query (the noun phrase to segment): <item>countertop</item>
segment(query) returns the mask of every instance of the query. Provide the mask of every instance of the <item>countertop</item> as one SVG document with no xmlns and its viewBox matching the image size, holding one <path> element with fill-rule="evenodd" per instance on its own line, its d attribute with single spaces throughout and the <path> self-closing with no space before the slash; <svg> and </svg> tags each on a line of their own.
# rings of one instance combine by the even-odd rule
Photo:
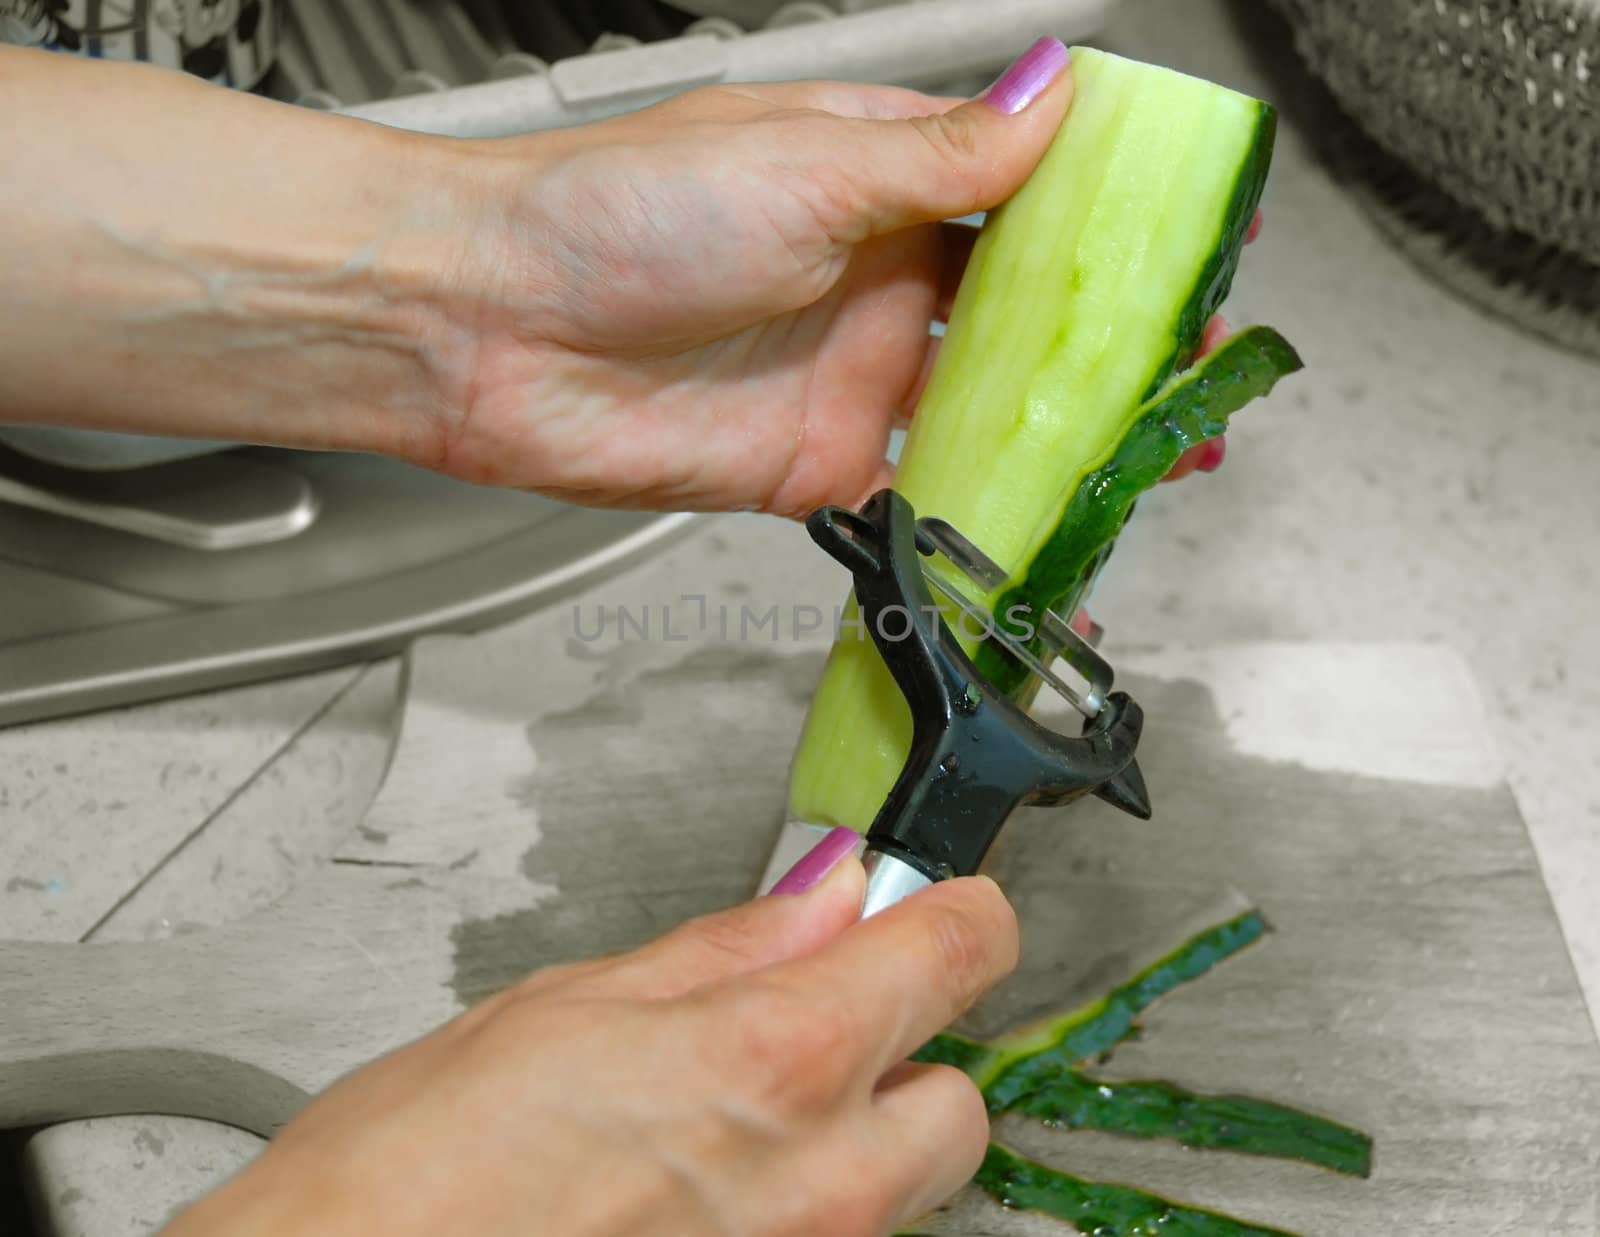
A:
<svg viewBox="0 0 1600 1237">
<path fill-rule="evenodd" d="M 1302 115 L 1285 113 L 1261 240 L 1250 250 L 1228 311 L 1234 324 L 1271 323 L 1301 347 L 1308 368 L 1238 419 L 1221 472 L 1163 488 L 1145 499 L 1092 603 L 1113 661 L 1161 648 L 1251 640 L 1410 641 L 1453 645 L 1472 665 L 1592 1012 L 1600 1003 L 1600 662 L 1597 557 L 1600 529 L 1600 363 L 1553 348 L 1451 297 L 1402 259 L 1316 157 Z M 401 709 L 395 666 L 388 664 L 1 732 L 0 935 L 69 940 L 93 934 L 158 935 L 178 926 L 156 897 L 177 859 L 190 863 L 198 841 L 228 825 L 264 858 L 194 921 L 214 920 L 271 895 L 327 832 L 354 827 L 376 787 Z M 1106 41 L 1112 48 L 1274 97 L 1262 46 L 1223 0 L 1130 0 Z M 744 575 L 755 597 L 768 579 L 838 581 L 800 532 L 747 516 L 712 518 L 667 560 L 683 592 Z M 287 817 L 295 822 L 276 852 L 239 822 Z M 300 741 L 341 709 L 353 718 L 313 752 Z M 1372 700 L 1373 709 L 1405 709 L 1400 693 Z"/>
</svg>

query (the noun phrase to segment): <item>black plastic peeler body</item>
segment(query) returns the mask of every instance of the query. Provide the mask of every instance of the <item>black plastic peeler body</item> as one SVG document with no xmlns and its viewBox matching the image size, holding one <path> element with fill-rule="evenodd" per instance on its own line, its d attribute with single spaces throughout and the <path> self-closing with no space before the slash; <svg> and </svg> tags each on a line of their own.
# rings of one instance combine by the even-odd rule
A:
<svg viewBox="0 0 1600 1237">
<path fill-rule="evenodd" d="M 1086 716 L 1081 735 L 1067 736 L 1043 726 L 981 676 L 944 621 L 923 566 L 939 550 L 979 585 L 991 585 L 1005 574 L 945 523 L 918 519 L 907 500 L 893 490 L 883 490 L 856 512 L 835 506 L 817 510 L 806 523 L 813 540 L 852 572 L 862 621 L 910 707 L 914 731 L 908 760 L 867 833 L 868 896 L 864 914 L 871 914 L 937 880 L 976 873 L 1004 823 L 1017 807 L 1061 805 L 1092 794 L 1144 820 L 1152 813 L 1135 757 L 1143 720 L 1139 706 L 1124 693 L 1090 690 L 1086 697 L 1070 691 L 1027 650 L 993 622 L 985 629 L 1062 691 Z M 1055 616 L 1049 616 L 1046 645 L 1080 667 L 1085 656 L 1105 673 L 1102 686 L 1109 687 L 1110 669 Z M 971 602 L 934 579 L 944 597 L 972 612 Z"/>
</svg>

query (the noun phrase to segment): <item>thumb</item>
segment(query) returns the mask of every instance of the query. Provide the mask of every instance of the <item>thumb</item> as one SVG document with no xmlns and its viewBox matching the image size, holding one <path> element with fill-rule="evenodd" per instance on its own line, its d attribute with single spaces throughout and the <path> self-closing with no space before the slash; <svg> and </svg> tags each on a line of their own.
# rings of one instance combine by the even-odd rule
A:
<svg viewBox="0 0 1600 1237">
<path fill-rule="evenodd" d="M 800 866 L 811 865 L 808 881 L 792 886 L 795 896 L 785 896 L 781 886 L 772 895 L 687 922 L 652 943 L 618 958 L 598 980 L 635 999 L 670 999 L 707 984 L 723 981 L 815 952 L 859 920 L 865 892 L 865 870 L 850 850 L 860 836 L 841 828 L 828 835 Z"/>
<path fill-rule="evenodd" d="M 1044 155 L 1071 106 L 1074 88 L 1068 48 L 1056 38 L 1039 39 L 979 97 L 938 114 L 858 122 L 867 148 L 853 165 L 863 169 L 853 197 L 866 215 L 861 221 L 872 235 L 953 218 L 996 207 L 1020 189 Z"/>
</svg>

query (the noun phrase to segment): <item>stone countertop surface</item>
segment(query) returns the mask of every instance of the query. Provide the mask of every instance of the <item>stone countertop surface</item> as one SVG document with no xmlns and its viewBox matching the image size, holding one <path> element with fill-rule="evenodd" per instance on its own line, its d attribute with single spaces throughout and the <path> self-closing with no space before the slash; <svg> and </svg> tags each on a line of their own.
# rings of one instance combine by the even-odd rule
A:
<svg viewBox="0 0 1600 1237">
<path fill-rule="evenodd" d="M 1144 501 L 1093 601 L 1113 662 L 1150 648 L 1257 640 L 1416 641 L 1454 645 L 1473 667 L 1591 1008 L 1600 1003 L 1600 697 L 1600 552 L 1600 363 L 1555 349 L 1452 298 L 1401 259 L 1316 156 L 1305 116 L 1285 112 L 1262 238 L 1250 251 L 1228 310 L 1234 324 L 1272 323 L 1301 348 L 1308 368 L 1238 420 L 1222 471 L 1158 490 Z M 44 939 L 158 937 L 193 922 L 217 922 L 270 898 L 339 831 L 355 828 L 381 777 L 400 711 L 396 667 L 387 664 L 0 732 L 0 935 Z M 814 579 L 825 608 L 843 580 L 798 529 L 742 515 L 708 520 L 692 539 L 641 573 L 657 580 L 667 571 L 685 594 L 734 581 L 758 610 Z M 1109 35 L 1108 47 L 1273 97 L 1280 73 L 1222 0 L 1128 0 Z M 93 1155 L 68 1140 L 35 1153 L 51 1183 L 71 1182 L 70 1158 L 110 1158 L 129 1128 L 105 1121 L 71 1126 L 82 1140 L 106 1132 Z M 103 1233 L 113 1230 L 53 1215 L 56 1232 Z M 628 600 L 628 577 L 596 595 Z M 1404 698 L 1377 699 L 1373 708 L 1405 708 Z"/>
</svg>

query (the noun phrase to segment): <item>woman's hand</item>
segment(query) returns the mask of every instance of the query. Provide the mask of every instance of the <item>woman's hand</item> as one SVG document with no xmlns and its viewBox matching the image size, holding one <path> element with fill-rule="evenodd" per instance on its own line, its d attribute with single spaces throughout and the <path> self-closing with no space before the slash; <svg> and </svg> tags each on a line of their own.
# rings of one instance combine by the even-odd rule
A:
<svg viewBox="0 0 1600 1237">
<path fill-rule="evenodd" d="M 440 466 L 470 479 L 528 486 L 590 503 L 682 508 L 754 508 L 799 516 L 828 501 L 856 505 L 888 480 L 885 454 L 890 430 L 909 415 L 932 355 L 929 322 L 947 314 L 976 232 L 940 222 L 994 206 L 1018 190 L 1044 152 L 1070 104 L 1072 84 L 1064 47 L 1044 40 L 983 98 L 966 102 L 883 88 L 811 83 L 705 89 L 631 115 L 564 133 L 479 144 L 485 200 L 500 204 L 459 282 L 484 294 L 471 302 L 473 350 L 448 355 L 440 387 L 463 414 Z"/>
<path fill-rule="evenodd" d="M 289 1123 L 254 1165 L 175 1221 L 164 1237 L 328 1237 L 460 1233 L 483 1237 L 672 1237 L 736 1233 L 744 1237 L 878 1237 L 945 1201 L 969 1179 L 982 1158 L 990 1130 L 984 1104 L 971 1080 L 952 1068 L 906 1064 L 906 1058 L 1015 966 L 1018 928 L 1008 902 L 986 877 L 945 882 L 859 924 L 864 882 L 861 864 L 847 853 L 812 889 L 794 896 L 774 896 L 697 921 L 632 954 L 539 972 L 417 1042 L 345 1078 Z"/>
<path fill-rule="evenodd" d="M 177 73 L 0 47 L 0 111 L 21 121 L 0 128 L 0 163 L 24 171 L 0 186 L 0 419 L 388 454 L 472 480 L 527 488 L 585 503 L 681 509 L 752 508 L 799 516 L 826 502 L 855 504 L 888 480 L 887 437 L 912 411 L 934 353 L 928 323 L 947 314 L 975 233 L 941 221 L 997 205 L 1023 184 L 1062 120 L 1073 94 L 1064 48 L 1044 41 L 979 100 L 961 101 L 888 88 L 822 83 L 713 87 L 607 122 L 520 138 L 470 142 L 412 134 L 211 87 Z M 1174 472 L 1215 465 L 1216 447 L 1200 446 Z"/>
<path fill-rule="evenodd" d="M 473 349 L 441 373 L 447 403 L 462 415 L 439 466 L 470 479 L 535 488 L 585 503 L 680 508 L 752 508 L 800 517 L 826 502 L 855 506 L 892 479 L 885 457 L 890 430 L 910 417 L 937 351 L 928 323 L 947 318 L 976 236 L 972 227 L 941 222 L 998 205 L 1019 189 L 1044 153 L 1071 104 L 1073 88 L 1065 47 L 1044 39 L 980 99 L 965 101 L 831 82 L 704 89 L 635 114 L 569 132 L 474 146 L 488 165 L 482 182 L 503 215 L 482 231 L 460 282 L 485 292 L 471 307 Z M 1178 475 L 1220 464 L 1220 445 L 1196 447 L 1173 472 Z"/>
</svg>

